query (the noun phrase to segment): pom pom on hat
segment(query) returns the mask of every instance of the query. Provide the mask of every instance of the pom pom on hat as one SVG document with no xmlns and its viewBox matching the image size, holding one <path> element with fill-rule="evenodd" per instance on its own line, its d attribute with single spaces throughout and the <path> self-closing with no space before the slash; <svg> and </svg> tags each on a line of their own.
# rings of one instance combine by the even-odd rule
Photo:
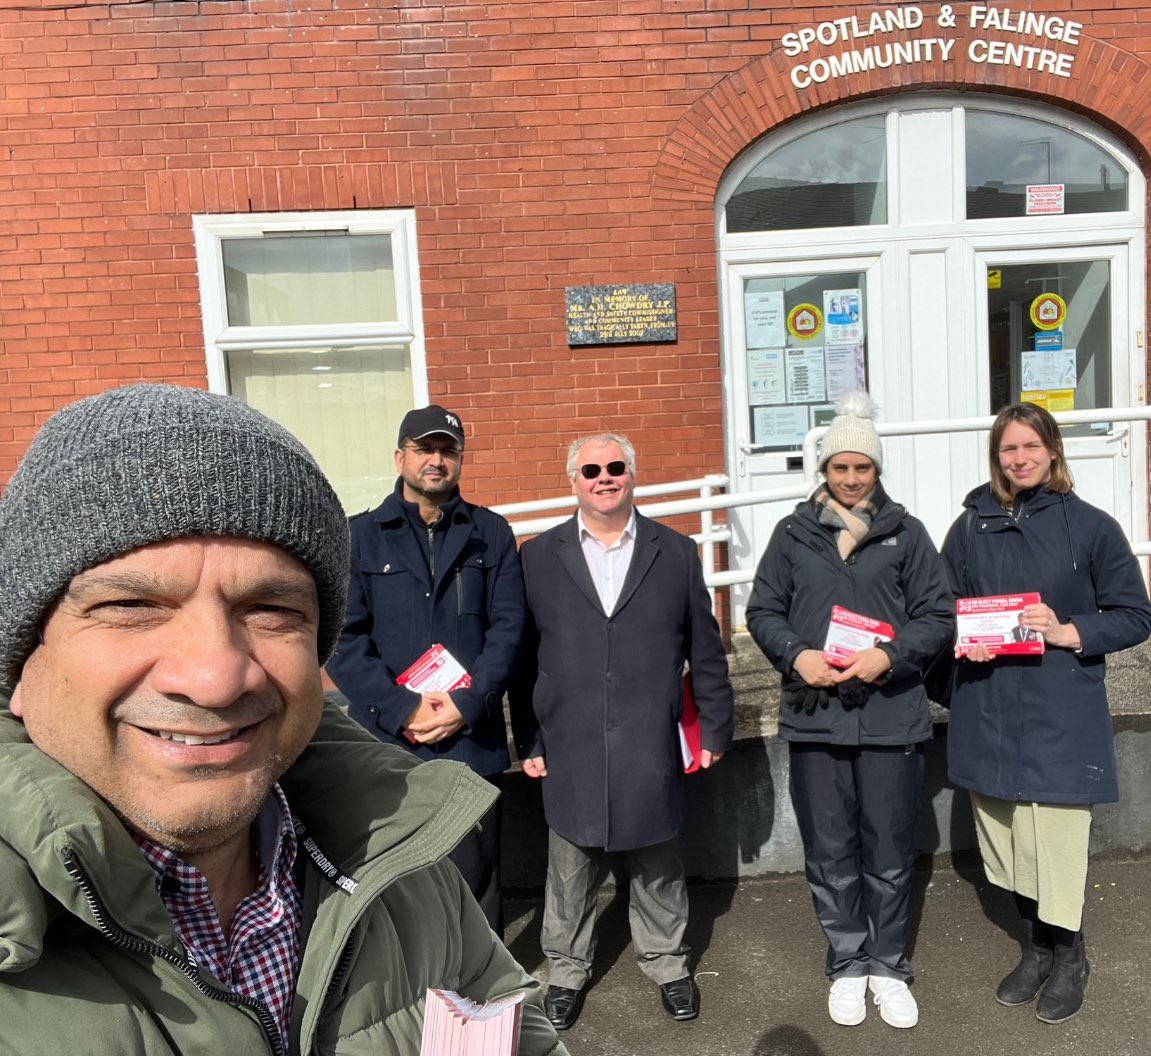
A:
<svg viewBox="0 0 1151 1056">
<path fill-rule="evenodd" d="M 878 472 L 882 472 L 882 453 L 880 440 L 873 423 L 879 408 L 866 391 L 860 390 L 845 395 L 836 403 L 836 416 L 820 444 L 819 469 L 824 471 L 828 461 L 835 455 L 845 452 L 853 452 L 865 455 L 873 461 Z"/>
</svg>

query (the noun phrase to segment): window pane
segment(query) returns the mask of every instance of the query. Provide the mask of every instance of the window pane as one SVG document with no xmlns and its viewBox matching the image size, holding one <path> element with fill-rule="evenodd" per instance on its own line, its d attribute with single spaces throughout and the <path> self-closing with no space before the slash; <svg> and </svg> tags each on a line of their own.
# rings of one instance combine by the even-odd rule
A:
<svg viewBox="0 0 1151 1056">
<path fill-rule="evenodd" d="M 229 390 L 286 427 L 310 450 L 331 481 L 347 512 L 354 513 L 377 505 L 391 489 L 395 478 L 392 455 L 400 422 L 413 400 L 411 369 L 407 347 L 363 346 L 353 348 L 231 352 L 227 354 Z"/>
<path fill-rule="evenodd" d="M 1127 177 L 1124 169 L 1113 156 L 1080 135 L 1046 122 L 1005 114 L 968 110 L 966 116 L 967 217 L 971 219 L 1026 216 L 1028 186 L 1063 184 L 1064 191 L 1063 213 L 1070 214 L 1127 210 Z"/>
<path fill-rule="evenodd" d="M 887 223 L 886 150 L 885 117 L 881 115 L 847 121 L 806 135 L 773 152 L 749 174 L 729 201 L 726 211 L 728 233 L 881 224 Z"/>
<path fill-rule="evenodd" d="M 338 234 L 273 235 L 251 239 L 225 239 L 221 242 L 225 274 L 229 326 L 267 326 L 386 322 L 398 320 L 391 238 L 385 234 L 356 235 Z"/>
<path fill-rule="evenodd" d="M 746 279 L 744 290 L 744 303 L 748 389 L 748 434 L 759 451 L 800 450 L 807 430 L 831 423 L 834 402 L 846 393 L 867 387 L 865 296 L 865 273 L 849 273 Z"/>
<path fill-rule="evenodd" d="M 1053 412 L 1111 406 L 1111 357 L 1110 266 L 1106 260 L 990 265 L 997 284 L 988 290 L 988 321 L 991 409 L 993 414 L 1018 399 L 1038 403 Z M 1064 436 L 1085 435 L 1108 429 L 1107 422 L 1063 427 Z"/>
</svg>

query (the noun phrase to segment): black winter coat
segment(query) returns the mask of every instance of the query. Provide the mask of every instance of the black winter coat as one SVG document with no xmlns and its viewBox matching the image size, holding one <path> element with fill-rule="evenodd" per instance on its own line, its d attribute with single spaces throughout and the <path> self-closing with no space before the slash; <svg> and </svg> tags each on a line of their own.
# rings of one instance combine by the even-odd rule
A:
<svg viewBox="0 0 1151 1056">
<path fill-rule="evenodd" d="M 1104 683 L 1106 654 L 1136 645 L 1151 636 L 1151 608 L 1138 564 L 1116 521 L 1072 493 L 1061 495 L 1041 486 L 1018 495 L 1015 516 L 1002 508 L 986 483 L 966 496 L 964 512 L 951 528 L 942 549 L 957 596 L 981 596 L 1037 591 L 1061 622 L 1073 621 L 1081 639 L 1081 653 L 1051 647 L 1041 656 L 1004 656 L 985 663 L 958 661 L 953 682 L 948 747 L 949 777 L 959 786 L 1004 800 L 1049 803 L 1113 802 L 1119 798 L 1111 724 Z"/>
<path fill-rule="evenodd" d="M 844 562 L 838 551 L 835 531 L 819 523 L 817 508 L 811 499 L 799 504 L 793 513 L 778 523 L 759 565 L 747 610 L 747 626 L 753 638 L 787 683 L 799 681 L 792 668 L 798 655 L 806 649 L 823 649 L 833 604 L 892 625 L 894 640 L 879 646 L 892 659 L 892 668 L 874 687 L 864 706 L 844 706 L 834 688 L 812 713 L 802 706 L 805 691 L 784 691 L 781 701 L 779 727 L 782 739 L 850 745 L 914 744 L 931 738 L 929 703 L 922 684 L 922 671 L 952 639 L 954 626 L 952 599 L 944 566 L 923 525 L 877 486 L 874 501 L 879 506 L 868 533 Z"/>
<path fill-rule="evenodd" d="M 399 481 L 394 492 L 376 509 L 351 518 L 351 565 L 345 625 L 325 670 L 349 701 L 349 714 L 384 742 L 399 745 L 426 759 L 447 758 L 463 762 L 482 775 L 501 773 L 509 764 L 502 699 L 515 664 L 523 629 L 524 607 L 522 574 L 511 528 L 501 515 L 458 499 L 444 505 L 443 537 L 436 549 L 435 576 L 431 574 L 426 547 L 416 535 L 400 497 Z M 394 680 L 432 645 L 440 643 L 471 673 L 472 687 L 451 691 L 452 700 L 465 719 L 465 726 L 453 736 L 435 745 L 413 745 L 400 734 L 419 697 Z"/>
<path fill-rule="evenodd" d="M 682 669 L 690 660 L 694 697 L 700 713 L 702 748 L 724 752 L 731 743 L 734 699 L 724 650 L 694 541 L 637 513 L 633 556 L 612 615 L 605 615 L 581 549 L 574 517 L 523 545 L 521 552 L 529 611 L 522 671 L 510 695 L 516 747 L 521 758 L 544 756 L 549 774 L 540 781 L 548 827 L 576 845 L 626 851 L 666 841 L 678 834 L 682 820 L 683 765 L 676 727 L 682 713 Z"/>
</svg>

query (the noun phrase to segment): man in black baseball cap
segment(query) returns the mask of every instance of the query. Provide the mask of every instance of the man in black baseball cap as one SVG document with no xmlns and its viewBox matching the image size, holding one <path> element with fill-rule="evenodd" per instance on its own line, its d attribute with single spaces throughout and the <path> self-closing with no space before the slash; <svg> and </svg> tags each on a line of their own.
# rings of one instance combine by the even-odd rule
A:
<svg viewBox="0 0 1151 1056">
<path fill-rule="evenodd" d="M 516 659 L 524 621 L 522 574 L 511 528 L 502 516 L 462 500 L 459 489 L 466 435 L 460 416 L 436 404 L 408 411 L 400 425 L 395 461 L 398 478 L 393 491 L 378 508 L 351 518 L 352 549 L 346 622 L 326 671 L 348 699 L 350 714 L 382 741 L 401 745 L 425 759 L 446 758 L 461 761 L 499 787 L 509 762 L 502 699 Z M 496 932 L 503 933 L 499 870 L 500 822 L 498 802 L 452 855 Z M 466 671 L 471 684 L 416 693 L 396 680 L 432 647 L 443 646 Z"/>
</svg>

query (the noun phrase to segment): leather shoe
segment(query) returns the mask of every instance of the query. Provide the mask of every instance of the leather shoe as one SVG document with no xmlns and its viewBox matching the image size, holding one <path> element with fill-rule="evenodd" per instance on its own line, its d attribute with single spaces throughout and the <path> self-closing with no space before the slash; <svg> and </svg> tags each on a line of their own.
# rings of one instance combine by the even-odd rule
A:
<svg viewBox="0 0 1151 1056">
<path fill-rule="evenodd" d="M 658 985 L 663 1007 L 676 1021 L 687 1021 L 697 1017 L 700 1009 L 700 993 L 697 985 L 692 977 L 688 976 L 675 981 Z"/>
<path fill-rule="evenodd" d="M 551 985 L 546 994 L 544 1003 L 545 1013 L 549 1021 L 557 1031 L 567 1030 L 574 1025 L 582 1009 L 585 995 L 584 990 Z"/>
</svg>

